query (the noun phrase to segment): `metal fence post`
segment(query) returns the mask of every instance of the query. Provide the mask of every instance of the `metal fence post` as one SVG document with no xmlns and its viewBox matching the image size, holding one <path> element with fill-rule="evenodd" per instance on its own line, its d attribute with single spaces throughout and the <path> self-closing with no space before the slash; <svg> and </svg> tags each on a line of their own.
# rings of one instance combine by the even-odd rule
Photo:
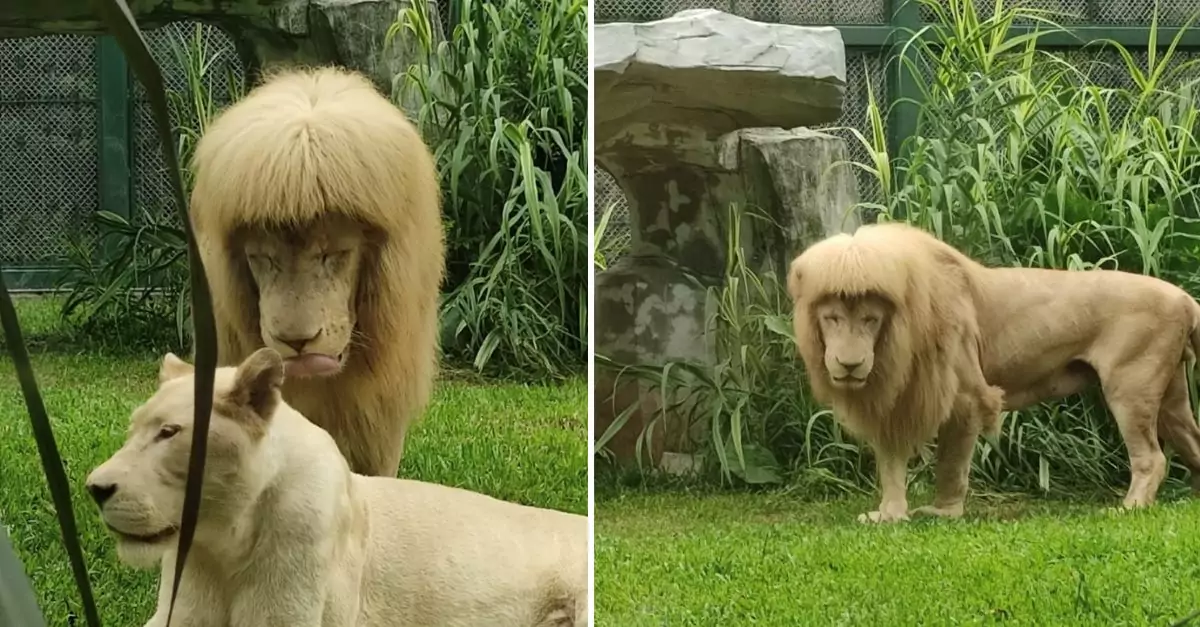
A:
<svg viewBox="0 0 1200 627">
<path fill-rule="evenodd" d="M 99 165 L 99 209 L 128 217 L 132 215 L 131 162 L 130 79 L 125 57 L 115 39 L 110 34 L 97 37 L 98 111 Z"/>
<path fill-rule="evenodd" d="M 914 76 L 901 60 L 900 53 L 905 42 L 922 24 L 919 5 L 913 0 L 889 0 L 889 14 L 891 33 L 887 46 L 887 79 L 890 97 L 889 110 L 886 120 L 888 130 L 889 152 L 894 160 L 904 158 L 904 141 L 916 134 L 921 93 Z M 902 184 L 902 180 L 897 180 L 895 184 Z"/>
</svg>

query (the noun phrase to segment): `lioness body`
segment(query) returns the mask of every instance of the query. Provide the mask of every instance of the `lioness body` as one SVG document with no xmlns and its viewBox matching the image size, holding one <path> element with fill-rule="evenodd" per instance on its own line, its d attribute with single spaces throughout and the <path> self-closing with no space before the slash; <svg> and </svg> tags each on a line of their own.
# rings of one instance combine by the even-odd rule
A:
<svg viewBox="0 0 1200 627">
<path fill-rule="evenodd" d="M 202 507 L 172 621 L 176 627 L 399 627 L 407 625 L 549 627 L 587 624 L 587 517 L 510 503 L 465 490 L 414 481 L 354 475 L 329 435 L 279 399 L 283 363 L 277 354 L 263 348 L 237 368 L 218 368 Z M 164 360 L 159 391 L 135 412 L 126 445 L 89 476 L 88 487 L 99 503 L 125 562 L 148 566 L 161 559 L 159 606 L 148 627 L 162 627 L 166 622 L 189 447 L 194 388 L 191 367 L 170 355 Z"/>
<path fill-rule="evenodd" d="M 926 232 L 899 223 L 862 226 L 853 237 L 837 236 L 826 241 L 845 244 L 856 239 L 891 242 L 903 256 L 936 262 L 921 267 L 931 280 L 950 283 L 971 302 L 969 307 L 945 310 L 976 325 L 979 344 L 975 364 L 965 360 L 955 368 L 974 377 L 977 368 L 988 384 L 1003 391 L 1003 407 L 1015 410 L 1080 392 L 1098 381 L 1128 448 L 1133 476 L 1123 504 L 1131 508 L 1152 503 L 1166 471 L 1165 458 L 1156 438 L 1160 435 L 1178 452 L 1193 474 L 1193 483 L 1200 486 L 1200 431 L 1190 411 L 1185 366 L 1200 350 L 1200 307 L 1184 290 L 1149 276 L 1106 270 L 1075 272 L 1039 269 L 985 267 Z M 951 416 L 938 431 L 937 492 L 934 505 L 920 510 L 941 515 L 960 516 L 973 446 L 979 430 Z M 803 336 L 799 330 L 812 300 L 796 299 L 797 341 L 818 398 L 831 385 L 829 372 L 815 361 L 830 350 L 817 327 Z M 832 295 L 861 292 L 861 278 L 832 268 L 814 285 L 803 287 L 818 268 L 801 272 L 803 254 L 793 263 L 792 296 L 806 289 Z M 873 445 L 879 457 L 882 490 L 898 492 L 907 460 Z M 873 374 L 858 397 L 868 397 L 893 389 L 896 381 L 887 371 Z M 881 258 L 872 275 L 884 283 L 895 280 L 896 261 Z M 885 424 L 920 424 L 920 417 L 877 416 Z M 889 350 L 897 338 L 883 329 L 876 338 L 883 350 Z M 927 441 L 928 429 L 911 428 L 906 431 L 912 441 Z M 955 329 L 959 321 L 940 317 L 933 327 Z M 923 368 L 935 378 L 949 376 L 928 363 Z M 935 423 L 945 419 L 938 409 L 923 420 Z M 933 297 L 958 302 L 958 295 L 944 293 Z M 899 406 L 892 411 L 901 412 L 912 408 Z"/>
<path fill-rule="evenodd" d="M 220 365 L 235 366 L 260 347 L 271 347 L 286 358 L 289 378 L 283 393 L 288 402 L 332 435 L 355 472 L 396 477 L 408 428 L 426 407 L 437 366 L 437 309 L 445 261 L 438 184 L 433 158 L 413 124 L 362 75 L 334 67 L 279 71 L 216 117 L 197 144 L 192 166 L 195 175 L 190 214 L 211 292 Z"/>
</svg>

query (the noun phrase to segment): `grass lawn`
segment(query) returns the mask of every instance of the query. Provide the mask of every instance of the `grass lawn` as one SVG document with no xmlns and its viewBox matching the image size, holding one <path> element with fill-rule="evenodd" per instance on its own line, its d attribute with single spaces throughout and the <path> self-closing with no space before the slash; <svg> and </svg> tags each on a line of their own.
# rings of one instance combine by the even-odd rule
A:
<svg viewBox="0 0 1200 627">
<path fill-rule="evenodd" d="M 670 493 L 628 490 L 596 502 L 595 557 L 596 625 L 610 626 L 811 625 L 818 626 L 1061 625 L 1170 625 L 1200 607 L 1200 500 L 1168 501 L 1149 511 L 1119 514 L 1105 513 L 1105 507 L 1120 502 L 1074 503 L 1027 500 L 985 504 L 979 499 L 968 500 L 968 516 L 957 522 L 925 519 L 897 526 L 863 526 L 854 517 L 876 505 L 872 497 L 810 503 L 781 493 Z"/>
<path fill-rule="evenodd" d="M 579 378 L 560 386 L 543 387 L 448 380 L 441 383 L 424 419 L 409 432 L 401 475 L 410 478 L 467 488 L 503 499 L 587 514 L 587 380 Z M 57 321 L 52 302 L 22 299 L 17 302 L 25 336 L 30 338 L 35 370 L 71 484 L 74 507 L 102 620 L 107 627 L 138 627 L 152 616 L 158 574 L 130 569 L 117 562 L 115 550 L 82 486 L 88 473 L 121 445 L 131 410 L 154 393 L 159 354 L 113 356 L 97 350 L 71 351 L 58 343 L 50 350 L 38 338 L 53 334 Z M 35 587 L 43 613 L 52 627 L 83 623 L 78 597 L 11 361 L 5 352 L 0 362 L 0 516 Z"/>
</svg>

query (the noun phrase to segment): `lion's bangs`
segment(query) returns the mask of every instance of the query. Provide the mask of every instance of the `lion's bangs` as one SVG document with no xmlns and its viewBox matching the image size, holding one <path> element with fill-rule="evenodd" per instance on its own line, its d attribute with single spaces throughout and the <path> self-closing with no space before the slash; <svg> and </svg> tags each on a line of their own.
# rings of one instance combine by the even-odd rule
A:
<svg viewBox="0 0 1200 627">
<path fill-rule="evenodd" d="M 799 290 L 812 304 L 827 296 L 849 299 L 871 296 L 876 296 L 893 304 L 904 302 L 909 272 L 908 263 L 902 258 L 897 259 L 896 249 L 878 245 L 875 241 L 866 241 L 856 237 L 831 238 L 809 248 L 797 261 L 796 268 L 802 274 L 798 280 Z"/>
<path fill-rule="evenodd" d="M 321 69 L 276 76 L 274 80 L 257 88 L 218 117 L 199 142 L 192 162 L 195 173 L 194 202 L 201 205 L 195 219 L 234 228 L 249 224 L 300 225 L 333 211 L 365 221 L 396 220 L 386 229 L 407 227 L 403 209 L 409 205 L 406 162 L 418 158 L 411 147 L 420 143 L 417 134 L 402 112 L 379 94 L 365 78 L 334 68 Z"/>
</svg>

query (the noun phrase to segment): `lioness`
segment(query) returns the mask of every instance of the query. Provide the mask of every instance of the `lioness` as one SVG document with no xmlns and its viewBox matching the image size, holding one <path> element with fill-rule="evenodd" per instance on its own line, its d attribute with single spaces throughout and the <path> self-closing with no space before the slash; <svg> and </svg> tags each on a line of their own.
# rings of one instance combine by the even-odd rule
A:
<svg viewBox="0 0 1200 627">
<path fill-rule="evenodd" d="M 587 625 L 588 524 L 584 516 L 509 503 L 469 491 L 410 480 L 362 476 L 352 473 L 332 438 L 281 400 L 285 363 L 275 350 L 263 347 L 235 367 L 217 368 L 208 457 L 194 545 L 186 563 L 172 624 L 178 627 L 385 627 L 406 625 L 485 626 Z M 194 388 L 193 366 L 168 353 L 161 362 L 158 392 L 134 411 L 125 445 L 89 475 L 86 485 L 116 541 L 120 559 L 145 568 L 160 562 L 164 575 L 173 572 L 190 447 Z M 160 583 L 158 610 L 147 626 L 165 625 L 172 579 L 165 575 Z"/>
</svg>

